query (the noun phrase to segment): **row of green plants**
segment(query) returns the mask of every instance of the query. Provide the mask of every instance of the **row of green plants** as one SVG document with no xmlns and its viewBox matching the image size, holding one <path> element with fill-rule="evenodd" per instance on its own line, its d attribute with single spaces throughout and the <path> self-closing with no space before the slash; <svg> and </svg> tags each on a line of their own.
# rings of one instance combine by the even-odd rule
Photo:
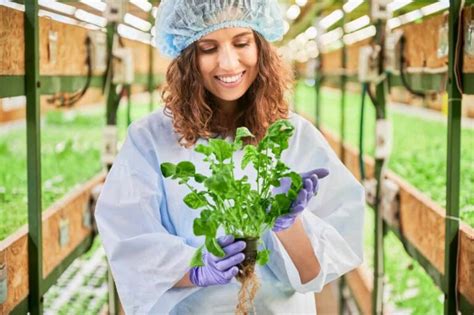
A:
<svg viewBox="0 0 474 315">
<path fill-rule="evenodd" d="M 77 259 L 60 277 L 54 286 L 47 291 L 44 297 L 44 305 L 45 313 L 50 314 L 77 314 L 92 315 L 101 314 L 106 306 L 108 298 L 107 271 L 107 266 L 105 257 L 103 252 L 98 252 L 101 246 L 99 238 L 95 238 L 94 242 L 90 250 Z M 90 273 L 83 275 L 79 273 L 85 264 L 89 263 L 93 255 L 99 255 L 101 259 L 101 265 Z M 65 298 L 63 294 L 69 294 L 68 290 L 73 290 L 72 294 L 69 298 Z"/>
<path fill-rule="evenodd" d="M 403 178 L 441 206 L 445 208 L 446 202 L 447 133 L 447 123 L 428 120 L 393 111 L 389 107 L 387 114 L 393 125 L 393 147 L 388 163 L 388 168 Z M 460 216 L 464 222 L 474 227 L 474 164 L 474 129 L 463 128 L 461 134 Z M 328 128 L 333 134 L 340 135 L 340 119 L 341 115 L 340 94 L 336 89 L 323 89 L 321 105 L 321 119 L 323 127 Z M 348 91 L 346 97 L 345 113 L 346 117 L 345 130 L 345 141 L 355 147 L 359 145 L 359 125 L 361 102 L 361 94 Z M 301 81 L 297 85 L 296 101 L 297 110 L 314 117 L 315 109 L 315 95 L 314 88 Z M 374 151 L 375 109 L 367 98 L 365 109 L 364 146 L 365 153 L 373 157 Z"/>
<path fill-rule="evenodd" d="M 389 110 L 388 115 L 393 124 L 393 149 L 387 166 L 443 207 L 445 206 L 447 125 L 440 122 L 431 121 L 401 113 L 394 113 Z M 402 244 L 394 233 L 388 232 L 384 239 L 385 275 L 387 281 L 385 289 L 385 300 L 398 312 L 413 314 L 441 314 L 443 310 L 443 294 L 420 264 L 407 254 Z M 474 188 L 474 151 L 468 149 L 474 147 L 474 130 L 462 129 L 461 175 L 461 217 L 467 223 L 474 227 L 474 197 L 471 192 Z M 321 97 L 321 125 L 335 135 L 340 136 L 340 92 L 333 89 L 323 89 Z M 361 94 L 347 92 L 345 111 L 346 117 L 345 132 L 346 142 L 358 148 L 359 140 L 359 125 L 361 102 Z M 314 87 L 298 81 L 295 97 L 295 105 L 297 110 L 313 117 L 315 112 L 315 96 Z M 374 245 L 374 211 L 367 206 L 364 243 L 365 247 L 365 260 L 370 269 L 373 270 Z M 375 111 L 370 102 L 365 106 L 364 149 L 366 154 L 374 156 Z"/>
<path fill-rule="evenodd" d="M 104 168 L 101 161 L 102 131 L 105 124 L 105 115 L 104 108 L 97 108 L 88 110 L 50 111 L 44 114 L 41 125 L 41 161 L 42 183 L 42 209 L 46 210 L 51 205 L 73 189 L 81 185 L 90 179 Z M 0 241 L 5 238 L 27 222 L 27 173 L 26 126 L 22 126 L 12 130 L 3 131 L 0 125 L 0 223 Z M 125 112 L 125 108 L 120 108 L 118 115 L 119 136 L 120 142 L 124 139 L 127 127 Z M 136 119 L 148 113 L 148 106 L 137 104 L 132 109 L 132 118 Z"/>
</svg>

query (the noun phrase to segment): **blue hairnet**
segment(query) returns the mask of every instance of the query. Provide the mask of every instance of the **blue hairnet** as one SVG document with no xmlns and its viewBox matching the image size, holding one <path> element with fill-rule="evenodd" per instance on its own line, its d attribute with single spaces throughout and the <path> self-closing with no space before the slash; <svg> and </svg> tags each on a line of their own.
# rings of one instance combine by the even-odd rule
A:
<svg viewBox="0 0 474 315">
<path fill-rule="evenodd" d="M 202 37 L 212 32 L 223 28 L 234 27 L 241 27 L 250 28 L 259 33 L 268 41 L 274 41 L 280 39 L 284 33 L 283 18 L 277 0 L 163 0 L 160 4 L 156 19 L 156 43 L 162 54 L 173 58 L 178 56 L 185 48 Z"/>
</svg>

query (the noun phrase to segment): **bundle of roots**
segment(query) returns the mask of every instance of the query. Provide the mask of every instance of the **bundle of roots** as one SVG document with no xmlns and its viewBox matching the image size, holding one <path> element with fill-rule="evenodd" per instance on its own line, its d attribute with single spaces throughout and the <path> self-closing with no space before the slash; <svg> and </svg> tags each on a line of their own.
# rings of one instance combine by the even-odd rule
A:
<svg viewBox="0 0 474 315">
<path fill-rule="evenodd" d="M 249 310 L 253 310 L 253 314 L 257 314 L 256 313 L 254 302 L 255 297 L 260 285 L 259 281 L 255 273 L 255 263 L 244 266 L 238 275 L 237 279 L 241 284 L 241 286 L 238 297 L 238 303 L 236 309 L 236 315 L 245 315 L 249 314 Z"/>
<path fill-rule="evenodd" d="M 247 245 L 244 252 L 246 258 L 239 266 L 240 271 L 236 278 L 241 284 L 241 286 L 238 297 L 238 303 L 236 307 L 236 315 L 245 315 L 249 314 L 249 310 L 252 310 L 254 315 L 256 312 L 254 302 L 255 297 L 260 285 L 259 281 L 255 273 L 255 268 L 257 252 L 257 246 L 258 238 L 253 238 L 252 237 L 239 239 L 245 241 Z"/>
</svg>

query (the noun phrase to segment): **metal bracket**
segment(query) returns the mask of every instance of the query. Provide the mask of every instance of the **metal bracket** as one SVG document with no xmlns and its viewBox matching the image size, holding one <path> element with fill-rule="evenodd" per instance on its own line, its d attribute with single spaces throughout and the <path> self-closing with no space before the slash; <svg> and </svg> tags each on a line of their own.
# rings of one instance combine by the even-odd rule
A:
<svg viewBox="0 0 474 315">
<path fill-rule="evenodd" d="M 57 63 L 58 41 L 58 33 L 59 32 L 50 30 L 48 33 L 48 57 L 49 63 L 53 64 L 53 65 Z"/>
<path fill-rule="evenodd" d="M 117 153 L 118 132 L 117 127 L 116 125 L 108 125 L 104 127 L 103 140 L 104 138 L 104 145 L 102 153 L 102 160 L 104 164 L 112 164 Z"/>
<path fill-rule="evenodd" d="M 91 60 L 94 73 L 102 73 L 106 71 L 107 65 L 107 38 L 105 33 L 101 32 L 93 31 L 89 31 L 88 35 L 91 41 L 92 47 L 91 51 L 92 55 Z"/>
<path fill-rule="evenodd" d="M 110 22 L 115 22 L 119 23 L 122 22 L 124 16 L 128 9 L 128 5 L 127 1 L 123 0 L 108 0 L 106 1 L 107 5 L 107 8 L 105 13 L 106 19 Z"/>
<path fill-rule="evenodd" d="M 378 45 L 368 45 L 360 48 L 359 51 L 359 57 L 358 78 L 360 82 L 375 82 L 379 80 L 378 61 L 380 57 L 381 47 Z"/>
<path fill-rule="evenodd" d="M 363 185 L 365 189 L 366 202 L 372 207 L 376 206 L 375 205 L 376 195 L 376 190 L 377 180 L 373 178 L 369 179 L 364 180 Z"/>
<path fill-rule="evenodd" d="M 381 192 L 381 196 L 380 207 L 382 215 L 386 222 L 390 225 L 398 229 L 400 226 L 399 214 L 400 212 L 400 202 L 399 193 L 400 189 L 398 185 L 393 181 L 389 179 L 385 178 L 382 183 Z"/>
<path fill-rule="evenodd" d="M 403 34 L 403 30 L 398 29 L 387 34 L 385 42 L 385 56 L 384 60 L 386 69 L 394 73 L 400 71 L 400 41 Z"/>
<path fill-rule="evenodd" d="M 113 75 L 112 82 L 115 84 L 132 84 L 134 80 L 134 68 L 133 53 L 130 47 L 125 47 L 123 48 L 114 48 L 113 53 L 114 58 L 113 61 Z"/>
<path fill-rule="evenodd" d="M 392 12 L 388 10 L 388 4 L 393 0 L 373 0 L 371 3 L 371 19 L 374 20 L 380 19 L 381 20 L 387 20 L 392 17 Z"/>
<path fill-rule="evenodd" d="M 449 27 L 447 23 L 446 23 L 439 29 L 438 36 L 438 42 L 437 57 L 439 58 L 443 58 L 447 56 L 448 56 L 449 50 Z"/>
<path fill-rule="evenodd" d="M 374 157 L 378 159 L 386 159 L 389 157 L 392 147 L 392 129 L 391 122 L 386 119 L 378 119 L 376 122 L 376 145 Z"/>
<path fill-rule="evenodd" d="M 379 204 L 382 216 L 387 223 L 392 226 L 396 228 L 400 227 L 399 219 L 400 205 L 399 190 L 399 186 L 393 181 L 385 177 L 382 182 L 381 191 L 381 199 Z M 365 189 L 366 195 L 366 201 L 371 207 L 375 207 L 376 198 L 376 194 L 377 180 L 373 178 L 363 181 Z"/>
<path fill-rule="evenodd" d="M 69 221 L 68 219 L 61 219 L 59 223 L 59 242 L 61 247 L 64 247 L 68 245 L 70 239 L 69 234 L 70 231 L 69 226 L 70 226 Z"/>
</svg>

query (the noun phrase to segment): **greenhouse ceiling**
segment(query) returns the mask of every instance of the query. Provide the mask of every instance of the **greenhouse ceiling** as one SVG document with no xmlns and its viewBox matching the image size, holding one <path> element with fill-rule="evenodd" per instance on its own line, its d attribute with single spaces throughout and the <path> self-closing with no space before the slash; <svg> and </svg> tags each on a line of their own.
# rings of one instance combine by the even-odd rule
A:
<svg viewBox="0 0 474 315">
<path fill-rule="evenodd" d="M 279 0 L 287 25 L 287 32 L 282 42 L 283 44 L 297 37 L 300 33 L 307 32 L 310 36 L 321 35 L 330 31 L 339 29 L 349 33 L 366 28 L 369 35 L 374 32 L 367 28 L 371 23 L 370 18 L 369 0 Z M 38 0 L 41 9 L 39 14 L 69 24 L 76 24 L 93 29 L 104 28 L 107 22 L 106 16 L 107 1 L 89 0 L 72 1 Z M 125 37 L 149 43 L 154 34 L 153 21 L 159 1 L 155 0 L 130 0 L 123 1 L 126 12 L 119 33 Z M 388 2 L 388 8 L 392 17 L 388 22 L 388 26 L 393 28 L 441 11 L 449 7 L 449 0 L 432 1 L 424 0 L 394 0 Z M 0 5 L 8 6 L 22 10 L 24 0 L 0 0 Z M 118 0 L 113 0 L 116 4 Z"/>
</svg>

